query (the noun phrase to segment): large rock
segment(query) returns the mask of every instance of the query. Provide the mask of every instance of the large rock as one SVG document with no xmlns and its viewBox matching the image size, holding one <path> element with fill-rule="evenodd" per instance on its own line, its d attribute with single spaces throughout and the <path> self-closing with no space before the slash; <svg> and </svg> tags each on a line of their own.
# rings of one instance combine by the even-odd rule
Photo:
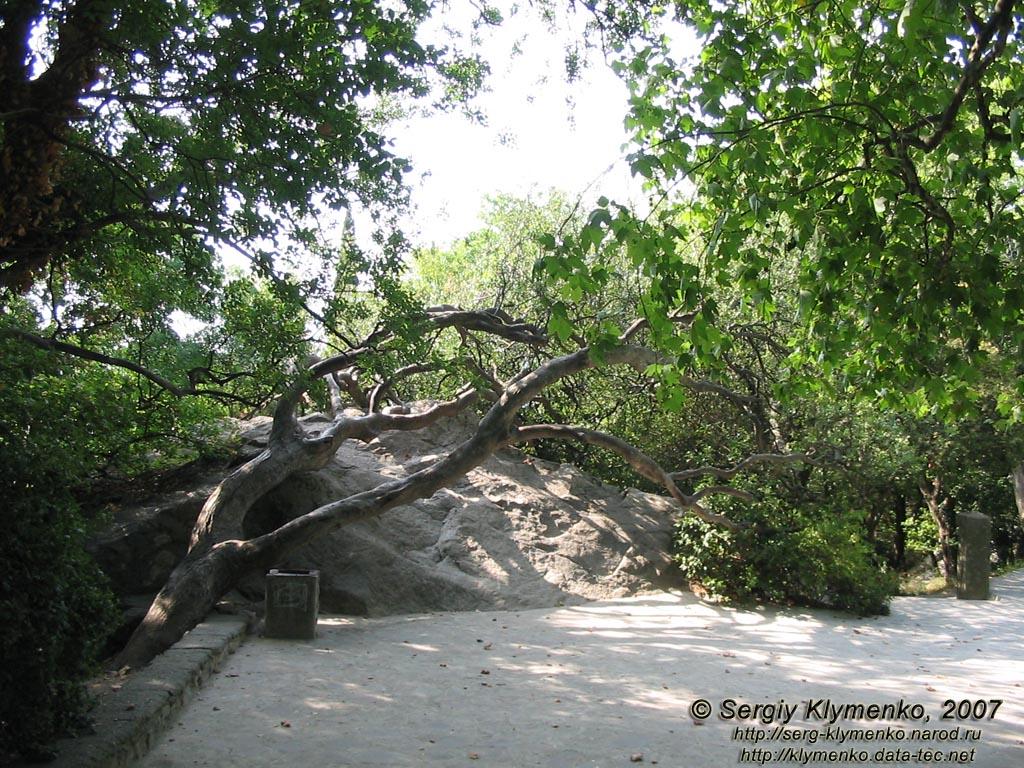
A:
<svg viewBox="0 0 1024 768">
<path fill-rule="evenodd" d="M 502 451 L 452 486 L 423 501 L 384 513 L 376 519 L 343 527 L 292 553 L 276 567 L 319 569 L 322 611 L 375 615 L 444 610 L 478 610 L 540 607 L 620 596 L 676 584 L 679 578 L 670 556 L 672 505 L 662 498 L 630 490 L 626 492 L 594 480 L 573 467 L 537 460 L 515 451 Z M 376 485 L 384 478 L 402 476 L 435 461 L 469 435 L 473 424 L 463 416 L 416 433 L 387 433 L 369 444 L 348 442 L 325 469 L 291 478 L 261 500 L 246 519 L 246 535 L 256 535 L 329 502 Z M 245 452 L 252 453 L 265 444 L 270 421 L 258 420 L 247 431 Z M 182 505 L 170 510 L 165 500 L 162 514 L 135 511 L 132 516 L 154 531 L 154 519 L 169 515 L 180 520 Z M 169 559 L 157 552 L 132 557 L 147 564 L 146 583 L 153 582 L 153 564 Z M 243 591 L 257 597 L 262 590 L 263 578 L 256 576 L 243 583 Z M 306 428 L 316 429 L 320 416 L 305 419 Z M 138 546 L 142 536 L 135 534 L 132 546 Z M 172 543 L 179 552 L 184 541 Z"/>
</svg>

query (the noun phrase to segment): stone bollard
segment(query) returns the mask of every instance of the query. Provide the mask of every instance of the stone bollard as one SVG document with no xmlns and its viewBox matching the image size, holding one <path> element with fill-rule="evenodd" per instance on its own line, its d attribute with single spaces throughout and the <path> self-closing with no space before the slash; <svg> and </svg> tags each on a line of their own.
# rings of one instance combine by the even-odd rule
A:
<svg viewBox="0 0 1024 768">
<path fill-rule="evenodd" d="M 957 513 L 957 523 L 959 539 L 959 547 L 957 573 L 957 598 L 962 599 L 983 600 L 989 598 L 990 554 L 991 542 L 991 520 L 989 516 L 974 512 Z"/>
<path fill-rule="evenodd" d="M 295 639 L 311 639 L 315 638 L 319 603 L 319 572 L 315 570 L 281 570 L 275 569 L 268 572 L 266 579 L 266 592 L 264 636 L 268 638 Z"/>
</svg>

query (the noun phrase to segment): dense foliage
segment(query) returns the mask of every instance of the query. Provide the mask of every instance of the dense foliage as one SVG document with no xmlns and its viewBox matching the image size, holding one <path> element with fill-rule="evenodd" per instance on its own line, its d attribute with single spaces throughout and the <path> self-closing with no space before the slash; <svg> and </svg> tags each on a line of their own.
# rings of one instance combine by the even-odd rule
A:
<svg viewBox="0 0 1024 768">
<path fill-rule="evenodd" d="M 17 750 L 36 752 L 53 733 L 69 726 L 85 703 L 80 681 L 90 672 L 115 618 L 113 598 L 107 590 L 103 576 L 84 550 L 90 522 L 79 510 L 72 491 L 88 475 L 97 457 L 115 450 L 132 425 L 105 394 L 102 381 L 88 391 L 88 377 L 76 377 L 55 357 L 33 350 L 26 354 L 14 341 L 0 341 L 0 386 L 6 415 L 0 427 L 0 484 L 5 489 L 0 521 L 4 534 L 0 539 L 0 611 L 4 617 L 0 639 L 0 688 L 6 693 L 0 700 L 0 760 Z M 54 410 L 71 415 L 69 423 L 53 418 Z"/>
<path fill-rule="evenodd" d="M 793 292 L 792 371 L 810 370 L 814 381 L 836 369 L 844 384 L 874 394 L 883 405 L 962 407 L 973 399 L 980 372 L 993 358 L 1012 365 L 1021 339 L 1020 203 L 1021 111 L 1020 16 L 1014 2 L 983 4 L 904 0 L 867 4 L 846 0 L 839 2 L 689 3 L 653 8 L 635 36 L 620 44 L 615 66 L 632 90 L 629 123 L 639 148 L 631 157 L 633 171 L 648 180 L 657 208 L 642 218 L 608 200 L 594 211 L 581 237 L 556 247 L 581 285 L 601 282 L 594 266 L 572 261 L 593 248 L 597 267 L 605 242 L 627 244 L 631 258 L 650 278 L 649 314 L 664 318 L 675 312 L 699 311 L 706 322 L 693 324 L 687 334 L 664 334 L 667 349 L 676 355 L 713 358 L 720 286 L 740 286 L 753 311 L 767 317 L 781 310 L 780 293 Z M 622 24 L 631 20 L 635 5 L 622 12 Z M 696 45 L 686 46 L 687 33 L 696 34 Z"/>
<path fill-rule="evenodd" d="M 770 328 L 775 347 L 785 351 L 765 381 L 791 425 L 784 436 L 798 445 L 809 440 L 835 454 L 835 431 L 823 428 L 845 398 L 859 398 L 868 409 L 894 409 L 906 415 L 897 420 L 861 418 L 853 439 L 838 442 L 881 453 L 877 462 L 841 451 L 847 515 L 862 516 L 865 533 L 902 565 L 908 548 L 937 550 L 948 577 L 955 566 L 955 511 L 980 508 L 996 517 L 1001 558 L 1020 546 L 1021 520 L 1010 504 L 1008 473 L 1016 463 L 1021 384 L 1018 360 L 1022 338 L 1021 203 L 1021 15 L 1016 4 L 899 0 L 883 2 L 611 4 L 601 7 L 616 36 L 614 66 L 631 89 L 630 126 L 638 148 L 629 156 L 634 173 L 647 180 L 653 207 L 645 213 L 603 198 L 580 229 L 548 239 L 545 272 L 569 293 L 601 295 L 624 251 L 639 285 L 641 312 L 650 320 L 652 339 L 676 365 L 659 372 L 666 393 L 684 370 L 717 377 L 737 372 L 728 362 L 743 334 L 759 323 Z M 591 331 L 591 341 L 610 343 L 618 328 Z M 677 406 L 685 395 L 668 395 L 666 402 Z M 1007 453 L 989 449 L 1001 440 Z"/>
<path fill-rule="evenodd" d="M 393 291 L 404 244 L 392 221 L 406 194 L 401 179 L 409 163 L 393 154 L 382 130 L 398 99 L 426 99 L 441 109 L 453 108 L 475 91 L 486 68 L 472 56 L 420 43 L 416 32 L 431 10 L 427 3 L 323 2 L 39 2 L 4 3 L 0 15 L 0 332 L 2 346 L 0 462 L 5 487 L 1 648 L 5 662 L 1 752 L 31 745 L 60 729 L 82 703 L 80 684 L 115 622 L 98 573 L 82 549 L 88 524 L 75 502 L 100 479 L 124 478 L 201 455 L 224 414 L 245 415 L 267 407 L 312 349 L 307 323 L 317 315 L 327 324 L 357 313 L 366 293 Z M 362 214 L 380 247 L 373 259 L 365 256 L 324 219 L 341 220 Z"/>
<path fill-rule="evenodd" d="M 955 551 L 955 513 L 980 510 L 994 517 L 994 556 L 1002 563 L 1018 558 L 1024 535 L 1008 475 L 1021 454 L 1021 426 L 999 417 L 995 396 L 1006 388 L 996 366 L 981 371 L 973 411 L 956 420 L 915 412 L 880 411 L 870 400 L 835 399 L 833 386 L 787 392 L 784 401 L 774 399 L 789 374 L 788 338 L 797 301 L 796 288 L 775 287 L 777 309 L 770 317 L 745 315 L 740 286 L 718 287 L 720 341 L 710 369 L 691 355 L 689 366 L 674 369 L 692 380 L 708 372 L 722 388 L 694 392 L 664 379 L 659 388 L 644 379 L 607 372 L 552 389 L 536 406 L 538 419 L 593 424 L 642 446 L 645 452 L 674 469 L 706 466 L 731 467 L 755 450 L 804 450 L 814 457 L 814 466 L 789 467 L 737 483 L 754 498 L 712 505 L 750 527 L 736 534 L 690 518 L 682 523 L 678 541 L 680 562 L 690 578 L 721 597 L 770 599 L 843 607 L 864 612 L 880 611 L 894 590 L 897 571 L 940 565 L 945 553 Z M 562 283 L 528 278 L 525 265 L 533 263 L 541 270 L 586 266 L 594 253 L 572 258 L 564 249 L 572 234 L 593 225 L 573 213 L 559 194 L 548 200 L 493 199 L 484 217 L 485 227 L 446 249 L 418 254 L 411 286 L 433 302 L 447 291 L 550 321 L 563 306 L 574 334 L 598 336 L 603 323 L 624 321 L 640 301 L 635 288 L 642 283 L 630 266 L 627 246 L 601 252 L 602 292 L 591 295 L 564 277 Z M 613 483 L 636 484 L 639 480 L 616 457 L 587 445 L 565 444 L 536 447 L 543 457 L 573 462 Z M 496 348 L 476 349 L 476 367 L 514 372 L 517 363 Z M 550 231 L 562 234 L 564 250 L 554 259 L 538 251 Z M 943 491 L 939 522 L 921 488 L 935 483 Z M 508 271 L 523 273 L 509 281 Z"/>
<path fill-rule="evenodd" d="M 679 523 L 677 541 L 679 564 L 689 578 L 717 598 L 744 601 L 758 600 L 818 607 L 826 606 L 867 615 L 888 612 L 888 601 L 898 588 L 897 573 L 874 553 L 866 539 L 863 519 L 838 505 L 829 505 L 826 500 L 801 501 L 772 489 L 755 504 L 737 505 L 731 517 L 749 524 L 736 534 L 688 517 Z"/>
<path fill-rule="evenodd" d="M 441 5 L 353 0 L 237 2 L 197 0 L 5 3 L 0 18 L 0 392 L 3 399 L 0 466 L 9 497 L 4 512 L 5 616 L 0 645 L 11 664 L 3 683 L 39 695 L 3 712 L 4 748 L 35 743 L 67 721 L 109 618 L 109 601 L 81 546 L 88 522 L 74 497 L 96 479 L 187 460 L 203 450 L 220 417 L 267 411 L 315 356 L 353 353 L 348 368 L 332 368 L 340 393 L 364 408 L 419 396 L 453 397 L 469 380 L 485 402 L 546 359 L 588 348 L 589 360 L 517 411 L 527 423 L 574 423 L 621 435 L 667 466 L 684 469 L 685 492 L 701 493 L 712 480 L 689 481 L 686 468 L 737 466 L 748 454 L 806 454 L 806 465 L 768 463 L 714 506 L 745 526 L 727 533 L 688 521 L 680 528 L 681 556 L 690 576 L 723 594 L 879 610 L 891 588 L 890 573 L 923 554 L 952 565 L 956 510 L 977 508 L 995 516 L 999 557 L 1020 555 L 1024 538 L 1007 475 L 1021 466 L 1021 377 L 1016 365 L 1024 339 L 1021 255 L 1021 17 L 1016 4 L 909 0 L 806 2 L 583 3 L 588 41 L 598 41 L 630 89 L 631 168 L 649 184 L 650 208 L 640 211 L 601 196 L 588 214 L 569 201 L 493 200 L 486 228 L 449 248 L 419 254 L 411 278 L 402 277 L 409 246 L 396 226 L 408 162 L 390 152 L 386 123 L 415 99 L 443 109 L 461 106 L 482 86 L 488 65 L 454 38 L 446 49 L 421 42 L 418 29 Z M 559 443 L 535 448 L 621 482 L 633 482 L 620 459 L 590 445 Z M 624 331 L 662 356 L 645 371 L 613 372 L 599 365 L 622 346 Z M 489 312 L 468 319 L 501 333 L 473 336 L 444 312 L 463 303 Z M 485 3 L 476 24 L 501 24 L 503 11 Z M 582 64 L 583 43 L 566 54 L 569 76 Z M 535 7 L 550 22 L 558 6 L 546 0 Z M 357 245 L 352 221 L 374 230 Z M 544 339 L 520 319 L 548 328 Z"/>
</svg>

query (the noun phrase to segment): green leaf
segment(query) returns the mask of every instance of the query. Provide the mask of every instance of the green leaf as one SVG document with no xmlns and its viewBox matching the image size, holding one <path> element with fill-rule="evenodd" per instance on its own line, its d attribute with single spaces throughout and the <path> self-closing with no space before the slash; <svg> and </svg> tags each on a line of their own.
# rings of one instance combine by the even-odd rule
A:
<svg viewBox="0 0 1024 768">
<path fill-rule="evenodd" d="M 569 319 L 566 305 L 561 302 L 556 302 L 551 309 L 551 315 L 548 321 L 548 331 L 557 337 L 561 342 L 565 343 L 569 341 L 573 333 L 573 324 Z"/>
</svg>

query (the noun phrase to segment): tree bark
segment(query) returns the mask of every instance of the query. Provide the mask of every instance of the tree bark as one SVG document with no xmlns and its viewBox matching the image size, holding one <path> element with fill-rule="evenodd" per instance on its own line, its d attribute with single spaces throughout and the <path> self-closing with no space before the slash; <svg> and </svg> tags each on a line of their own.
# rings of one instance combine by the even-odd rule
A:
<svg viewBox="0 0 1024 768">
<path fill-rule="evenodd" d="M 1021 462 L 1014 466 L 1011 474 L 1011 478 L 1013 485 L 1015 500 L 1019 519 L 1022 526 L 1024 526 L 1024 462 Z"/>
<path fill-rule="evenodd" d="M 69 4 L 59 27 L 52 63 L 42 75 L 34 78 L 27 65 L 29 32 L 42 3 L 16 3 L 4 10 L 5 24 L 0 30 L 0 112 L 4 113 L 0 142 L 0 285 L 22 293 L 29 289 L 35 276 L 61 247 L 61 237 L 56 237 L 52 222 L 67 210 L 72 193 L 59 188 L 60 169 L 70 121 L 82 112 L 78 102 L 98 78 L 97 62 L 115 5 L 105 0 L 80 0 Z"/>
<path fill-rule="evenodd" d="M 940 566 L 947 583 L 951 585 L 955 582 L 957 570 L 957 554 L 953 536 L 955 529 L 955 522 L 953 506 L 953 499 L 945 493 L 941 477 L 919 480 L 919 489 L 938 530 L 939 545 L 941 560 Z"/>
<path fill-rule="evenodd" d="M 894 525 L 893 564 L 899 571 L 906 570 L 906 538 L 905 523 L 908 517 L 908 500 L 905 493 L 899 492 L 896 497 L 893 505 Z"/>
<path fill-rule="evenodd" d="M 510 441 L 515 431 L 515 421 L 520 409 L 552 383 L 593 366 L 587 347 L 574 353 L 550 360 L 509 384 L 497 402 L 487 411 L 474 434 L 438 463 L 398 480 L 386 482 L 375 488 L 320 507 L 260 537 L 244 541 L 237 538 L 246 513 L 261 496 L 293 474 L 326 463 L 345 439 L 371 440 L 378 433 L 392 429 L 419 429 L 465 408 L 476 396 L 469 390 L 455 400 L 422 414 L 402 415 L 371 413 L 361 417 L 337 419 L 325 432 L 315 436 L 304 435 L 295 415 L 298 402 L 309 383 L 305 377 L 279 400 L 267 450 L 227 477 L 210 496 L 196 523 L 189 553 L 173 572 L 123 651 L 114 658 L 115 667 L 140 667 L 165 650 L 206 616 L 218 599 L 248 573 L 269 566 L 292 549 L 335 528 L 375 516 L 393 508 L 429 496 L 466 474 Z M 655 354 L 646 348 L 624 345 L 604 355 L 605 364 L 625 364 L 643 370 L 655 360 Z M 326 361 L 312 368 L 318 376 L 330 371 Z"/>
</svg>

